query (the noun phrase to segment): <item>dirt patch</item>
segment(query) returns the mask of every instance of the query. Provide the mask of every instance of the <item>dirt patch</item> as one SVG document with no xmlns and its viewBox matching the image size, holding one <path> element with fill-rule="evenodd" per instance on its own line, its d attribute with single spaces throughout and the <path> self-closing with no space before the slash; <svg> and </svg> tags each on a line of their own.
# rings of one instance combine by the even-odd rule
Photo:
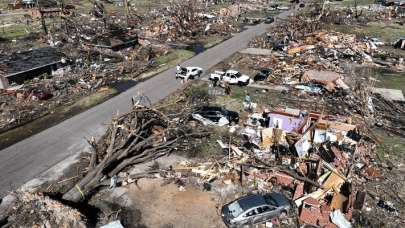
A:
<svg viewBox="0 0 405 228">
<path fill-rule="evenodd" d="M 130 186 L 129 194 L 138 210 L 142 211 L 142 223 L 149 227 L 225 227 L 218 213 L 217 204 L 217 198 L 215 194 L 210 192 L 206 192 L 190 186 L 186 186 L 184 191 L 180 191 L 178 187 L 174 184 L 163 185 L 163 180 L 143 179 L 138 182 L 138 186 L 134 185 Z"/>
</svg>

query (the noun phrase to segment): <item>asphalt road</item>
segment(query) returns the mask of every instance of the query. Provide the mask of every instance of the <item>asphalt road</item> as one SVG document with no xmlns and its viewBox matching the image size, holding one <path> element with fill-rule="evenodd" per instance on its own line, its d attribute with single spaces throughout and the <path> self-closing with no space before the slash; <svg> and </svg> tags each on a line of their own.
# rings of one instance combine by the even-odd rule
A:
<svg viewBox="0 0 405 228">
<path fill-rule="evenodd" d="M 180 88 L 183 85 L 175 79 L 174 69 L 169 69 L 146 81 L 140 83 L 117 96 L 61 123 L 0 151 L 0 196 L 4 194 L 6 191 L 13 190 L 30 180 L 36 177 L 54 165 L 70 156 L 74 155 L 86 148 L 86 143 L 85 139 L 94 136 L 100 136 L 104 131 L 106 125 L 114 114 L 130 111 L 131 97 L 140 92 L 149 97 L 152 102 L 156 102 L 168 96 Z M 205 69 L 209 69 L 240 50 L 246 47 L 249 41 L 256 36 L 262 34 L 271 26 L 275 25 L 260 24 L 249 28 L 230 39 L 190 59 L 182 64 L 182 66 L 199 66 Z M 284 18 L 289 12 L 285 12 L 279 16 Z"/>
</svg>

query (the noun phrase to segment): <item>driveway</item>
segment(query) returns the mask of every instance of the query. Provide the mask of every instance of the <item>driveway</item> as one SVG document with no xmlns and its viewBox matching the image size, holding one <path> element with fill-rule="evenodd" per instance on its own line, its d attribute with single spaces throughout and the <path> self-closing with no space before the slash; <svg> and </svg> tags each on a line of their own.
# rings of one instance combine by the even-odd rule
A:
<svg viewBox="0 0 405 228">
<path fill-rule="evenodd" d="M 182 85 L 179 81 L 175 80 L 175 69 L 169 69 L 146 81 L 140 83 L 130 89 L 111 99 L 105 102 L 50 128 L 0 151 L 0 196 L 6 192 L 17 188 L 26 182 L 36 177 L 54 165 L 70 156 L 75 155 L 85 149 L 87 144 L 85 139 L 94 136 L 98 137 L 104 132 L 106 124 L 110 121 L 112 116 L 117 113 L 123 113 L 129 111 L 131 107 L 131 97 L 140 92 L 149 97 L 152 102 L 156 102 L 164 98 L 179 89 Z M 182 63 L 182 66 L 199 66 L 205 69 L 209 69 L 240 50 L 246 47 L 249 41 L 256 36 L 265 32 L 269 28 L 276 25 L 260 24 L 249 28 L 228 40 Z M 289 12 L 284 12 L 279 17 L 285 18 Z"/>
</svg>

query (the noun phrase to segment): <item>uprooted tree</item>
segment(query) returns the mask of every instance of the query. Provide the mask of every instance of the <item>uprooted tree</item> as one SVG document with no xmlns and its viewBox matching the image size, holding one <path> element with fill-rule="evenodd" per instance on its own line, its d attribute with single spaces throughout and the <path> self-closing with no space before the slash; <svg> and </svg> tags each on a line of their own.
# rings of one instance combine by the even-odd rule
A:
<svg viewBox="0 0 405 228">
<path fill-rule="evenodd" d="M 200 26 L 198 18 L 198 13 L 202 11 L 199 7 L 199 4 L 197 0 L 189 0 L 183 1 L 175 0 L 169 2 L 169 6 L 167 8 L 167 14 L 171 17 L 178 27 L 180 34 L 191 34 L 196 31 L 200 30 Z"/>
<path fill-rule="evenodd" d="M 94 140 L 89 140 L 92 148 L 88 172 L 76 185 L 63 195 L 63 199 L 75 202 L 78 202 L 90 196 L 98 189 L 103 186 L 108 185 L 110 178 L 116 175 L 123 170 L 131 166 L 158 158 L 168 154 L 177 149 L 182 148 L 195 139 L 205 137 L 208 133 L 191 128 L 187 123 L 188 114 L 186 108 L 180 112 L 169 117 L 157 110 L 143 107 L 137 107 L 130 112 L 121 116 L 114 118 L 110 126 L 98 142 Z"/>
</svg>

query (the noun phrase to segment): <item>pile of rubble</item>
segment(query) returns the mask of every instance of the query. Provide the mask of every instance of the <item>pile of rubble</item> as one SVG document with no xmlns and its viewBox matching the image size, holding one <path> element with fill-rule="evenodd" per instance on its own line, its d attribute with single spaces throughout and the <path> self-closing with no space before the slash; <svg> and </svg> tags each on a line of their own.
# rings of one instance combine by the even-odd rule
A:
<svg viewBox="0 0 405 228">
<path fill-rule="evenodd" d="M 13 199 L 14 197 L 13 205 L 10 209 L 9 216 L 7 219 L 9 227 L 79 227 L 83 228 L 87 227 L 87 222 L 85 216 L 75 209 L 69 207 L 56 200 L 54 200 L 49 197 L 39 193 L 17 192 L 12 194 Z"/>
<path fill-rule="evenodd" d="M 382 213 L 393 217 L 386 224 L 398 221 L 399 211 L 396 204 L 376 195 L 369 187 L 370 183 L 379 184 L 375 180 L 381 176 L 385 169 L 374 160 L 374 153 L 378 140 L 369 129 L 363 119 L 355 114 L 350 116 L 332 115 L 325 112 L 319 113 L 285 107 L 265 108 L 260 106 L 245 112 L 247 118 L 241 118 L 238 125 L 219 127 L 229 132 L 223 137 L 217 139 L 218 148 L 223 154 L 204 159 L 183 161 L 166 168 L 161 168 L 157 165 L 144 172 L 130 172 L 138 164 L 147 162 L 175 151 L 186 151 L 195 149 L 196 145 L 203 144 L 212 133 L 212 129 L 190 120 L 191 113 L 209 100 L 206 94 L 195 92 L 188 96 L 180 97 L 174 103 L 166 102 L 159 110 L 137 105 L 131 112 L 114 118 L 106 133 L 97 141 L 91 138 L 92 152 L 88 159 L 87 173 L 62 196 L 64 200 L 76 202 L 91 198 L 94 193 L 106 186 L 113 188 L 136 182 L 140 178 L 161 178 L 168 182 L 176 182 L 181 192 L 191 184 L 208 191 L 215 191 L 220 197 L 220 204 L 224 204 L 240 196 L 257 193 L 262 194 L 274 191 L 284 194 L 291 202 L 292 208 L 286 217 L 273 218 L 270 223 L 284 227 L 288 227 L 300 224 L 304 225 L 335 227 L 348 227 L 367 224 L 364 213 Z M 181 105 L 183 112 L 178 114 L 178 105 Z"/>
<path fill-rule="evenodd" d="M 48 45 L 62 54 L 62 58 L 42 61 L 37 61 L 33 54 L 43 48 L 20 52 L 0 50 L 5 53 L 0 61 L 0 72 L 6 76 L 0 78 L 1 95 L 0 100 L 1 111 L 0 116 L 0 131 L 3 132 L 26 123 L 55 111 L 56 107 L 71 104 L 81 98 L 121 81 L 124 77 L 134 79 L 141 74 L 157 66 L 156 59 L 172 51 L 170 44 L 174 42 L 180 42 L 191 43 L 211 36 L 230 37 L 232 33 L 240 31 L 240 23 L 235 22 L 235 18 L 250 8 L 246 6 L 239 6 L 236 14 L 221 14 L 221 10 L 214 10 L 210 15 L 206 4 L 200 1 L 171 1 L 167 6 L 159 10 L 155 9 L 143 14 L 138 13 L 132 9 L 125 15 L 119 15 L 107 11 L 103 4 L 99 2 L 93 2 L 93 9 L 90 14 L 81 14 L 73 13 L 62 18 L 61 22 L 49 27 L 44 28 L 45 34 L 36 37 L 38 42 Z M 17 60 L 12 56 L 23 56 L 21 61 L 25 63 L 30 62 L 39 64 L 25 67 L 27 72 L 20 75 L 21 71 L 9 72 L 11 66 L 15 65 Z M 37 74 L 37 68 L 52 63 L 52 69 L 52 73 L 45 75 Z M 53 63 L 60 61 L 64 61 L 63 68 Z M 26 58 L 26 56 L 32 56 L 31 60 Z M 53 49 L 48 47 L 42 49 Z"/>
<path fill-rule="evenodd" d="M 264 193 L 272 191 L 280 191 L 290 198 L 296 209 L 290 216 L 297 214 L 300 224 L 326 227 L 350 227 L 352 223 L 358 223 L 357 218 L 353 218 L 353 211 L 361 211 L 364 207 L 366 194 L 365 187 L 365 180 L 373 178 L 381 172 L 379 167 L 374 164 L 372 153 L 375 148 L 376 143 L 364 128 L 361 122 L 353 124 L 352 119 L 348 117 L 328 115 L 319 113 L 309 113 L 299 110 L 288 108 L 276 108 L 271 111 L 267 110 L 261 113 L 252 113 L 244 125 L 231 127 L 234 136 L 231 141 L 225 142 L 218 140 L 219 146 L 226 155 L 222 158 L 205 161 L 201 163 L 182 162 L 172 167 L 177 178 L 183 179 L 180 183 L 193 176 L 200 179 L 199 183 L 203 188 L 221 192 L 228 188 L 223 186 L 240 186 L 239 192 L 230 199 L 249 193 Z M 288 226 L 293 225 L 295 219 L 288 219 L 280 222 Z M 274 220 L 274 224 L 280 223 Z"/>
</svg>

